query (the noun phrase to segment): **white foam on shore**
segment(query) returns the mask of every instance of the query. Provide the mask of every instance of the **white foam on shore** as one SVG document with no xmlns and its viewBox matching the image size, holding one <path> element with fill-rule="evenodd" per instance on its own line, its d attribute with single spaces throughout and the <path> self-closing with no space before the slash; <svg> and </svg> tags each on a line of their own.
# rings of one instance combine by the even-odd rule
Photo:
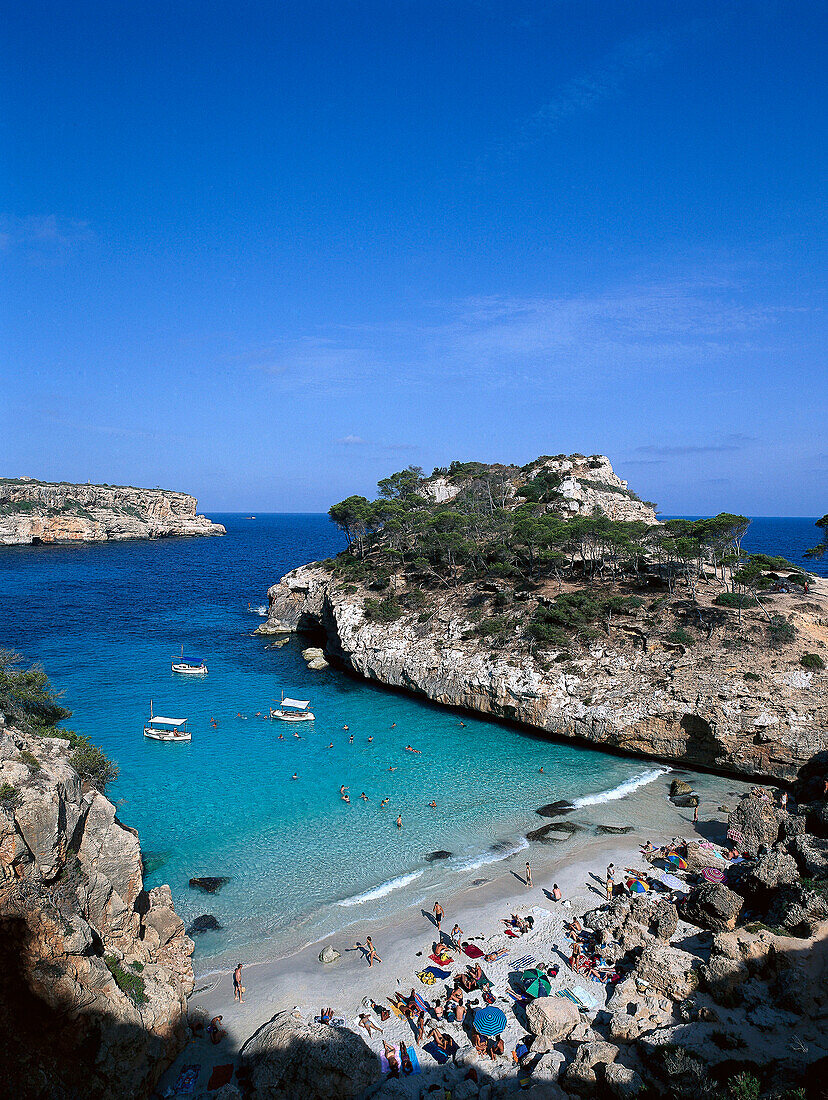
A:
<svg viewBox="0 0 828 1100">
<path fill-rule="evenodd" d="M 572 800 L 571 805 L 575 808 L 579 808 L 601 804 L 622 799 L 639 788 L 653 782 L 662 775 L 668 773 L 671 769 L 665 766 L 649 769 L 634 776 L 615 787 L 595 794 L 583 796 Z"/>
<path fill-rule="evenodd" d="M 456 871 L 465 871 L 474 870 L 480 867 L 506 859 L 528 848 L 530 844 L 526 838 L 513 842 L 509 841 L 499 842 L 482 852 L 477 852 L 472 855 L 461 857 L 455 857 L 447 861 L 447 866 Z"/>
<path fill-rule="evenodd" d="M 391 893 L 408 885 L 423 875 L 425 870 L 421 869 L 387 881 L 363 893 L 337 902 L 339 906 L 349 907 L 358 905 L 384 897 Z"/>
</svg>

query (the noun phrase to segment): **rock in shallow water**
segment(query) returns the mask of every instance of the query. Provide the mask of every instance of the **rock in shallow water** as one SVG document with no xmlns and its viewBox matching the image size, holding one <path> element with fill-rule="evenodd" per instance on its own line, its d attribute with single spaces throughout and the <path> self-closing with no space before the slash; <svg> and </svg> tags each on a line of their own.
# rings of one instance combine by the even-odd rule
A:
<svg viewBox="0 0 828 1100">
<path fill-rule="evenodd" d="M 195 918 L 187 932 L 188 935 L 200 934 L 209 931 L 214 931 L 221 930 L 222 927 L 216 918 L 211 914 L 205 914 Z"/>
<path fill-rule="evenodd" d="M 572 803 L 566 800 L 559 800 L 552 803 L 546 804 L 535 811 L 539 816 L 546 817 L 552 817 L 561 816 L 572 812 L 575 808 Z"/>
<path fill-rule="evenodd" d="M 215 893 L 230 881 L 228 877 L 215 876 L 213 877 L 203 877 L 191 878 L 189 881 L 189 887 L 211 894 Z"/>
<path fill-rule="evenodd" d="M 437 850 L 426 854 L 425 858 L 427 862 L 432 862 L 447 859 L 451 857 L 452 853 L 444 850 Z"/>
</svg>

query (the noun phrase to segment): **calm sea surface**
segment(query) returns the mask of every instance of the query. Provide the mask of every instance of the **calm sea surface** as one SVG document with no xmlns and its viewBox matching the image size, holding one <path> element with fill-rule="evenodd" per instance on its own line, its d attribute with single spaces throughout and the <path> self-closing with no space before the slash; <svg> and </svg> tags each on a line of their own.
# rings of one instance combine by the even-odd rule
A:
<svg viewBox="0 0 828 1100">
<path fill-rule="evenodd" d="M 494 722 L 459 715 L 331 672 L 308 672 L 296 638 L 280 649 L 266 649 L 269 640 L 251 636 L 265 610 L 267 588 L 289 569 L 339 551 L 342 539 L 326 517 L 313 515 L 213 516 L 229 530 L 226 537 L 59 547 L 0 547 L 0 643 L 42 663 L 74 714 L 70 726 L 90 735 L 120 765 L 121 777 L 111 790 L 123 821 L 139 829 L 152 885 L 169 881 L 184 920 L 210 910 L 225 929 L 199 938 L 197 954 L 204 960 L 247 945 L 277 952 L 310 941 L 364 915 L 374 917 L 435 886 L 449 873 L 458 881 L 520 849 L 522 828 L 542 801 L 599 797 L 623 784 L 632 788 L 652 770 L 644 763 L 551 743 Z M 745 545 L 802 561 L 802 551 L 819 540 L 811 519 L 759 519 L 750 530 Z M 193 733 L 191 744 L 158 744 L 141 736 L 151 699 L 156 713 L 188 717 Z M 258 718 L 281 692 L 312 701 L 316 722 L 298 730 Z M 203 681 L 178 677 L 170 672 L 170 659 L 184 644 L 186 655 L 205 657 L 210 673 Z M 189 877 L 227 874 L 231 883 L 209 899 L 187 888 Z M 448 865 L 424 860 L 436 848 L 454 853 Z M 350 807 L 338 797 L 341 783 L 350 787 Z M 423 751 L 419 756 L 403 751 L 408 743 Z M 399 812 L 405 828 L 393 826 Z"/>
</svg>

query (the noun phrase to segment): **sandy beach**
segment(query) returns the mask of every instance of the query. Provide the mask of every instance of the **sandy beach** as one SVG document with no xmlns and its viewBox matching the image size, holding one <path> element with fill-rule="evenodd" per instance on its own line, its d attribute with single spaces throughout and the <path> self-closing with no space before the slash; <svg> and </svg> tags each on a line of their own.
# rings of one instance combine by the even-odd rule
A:
<svg viewBox="0 0 828 1100">
<path fill-rule="evenodd" d="M 673 838 L 724 840 L 727 814 L 720 807 L 731 806 L 747 785 L 714 776 L 693 776 L 701 800 L 698 825 L 692 823 L 692 809 L 676 807 L 666 799 L 674 773 L 667 773 L 643 793 L 613 802 L 585 807 L 564 818 L 590 834 L 567 848 L 567 843 L 536 844 L 489 869 L 489 877 L 452 894 L 425 897 L 395 918 L 384 921 L 359 920 L 340 932 L 288 956 L 258 963 L 242 953 L 245 1003 L 234 1003 L 231 966 L 216 972 L 207 960 L 196 977 L 196 987 L 189 1004 L 190 1018 L 220 1016 L 227 1035 L 215 1046 L 208 1038 L 194 1039 L 162 1079 L 157 1090 L 162 1097 L 174 1083 L 183 1065 L 200 1064 L 202 1089 L 213 1066 L 235 1061 L 243 1043 L 278 1011 L 292 1011 L 303 1020 L 312 1020 L 326 1005 L 354 1031 L 366 998 L 385 1004 L 396 991 L 408 996 L 413 988 L 427 1000 L 445 996 L 445 983 L 426 988 L 416 974 L 431 963 L 428 957 L 438 937 L 430 912 L 436 900 L 445 910 L 442 926 L 444 939 L 456 922 L 463 930 L 463 939 L 471 941 L 485 953 L 508 950 L 503 960 L 483 965 L 509 1022 L 504 1035 L 507 1057 L 485 1067 L 492 1077 L 515 1071 L 510 1054 L 525 1031 L 506 992 L 508 976 L 519 959 L 529 956 L 539 964 L 561 967 L 551 989 L 581 987 L 600 1005 L 605 1001 L 605 987 L 569 970 L 565 923 L 604 902 L 606 865 L 613 862 L 618 869 L 645 867 L 639 848 L 648 840 L 658 846 Z M 392 1015 L 383 1025 L 383 1035 L 365 1036 L 373 1051 L 382 1052 L 382 1041 L 414 1043 L 410 1022 Z M 535 918 L 532 931 L 515 939 L 507 937 L 502 919 L 514 912 Z M 382 961 L 369 967 L 363 954 L 352 946 L 370 934 Z M 471 1054 L 468 1039 L 455 1023 L 444 1027 L 459 1042 L 462 1057 Z M 341 956 L 329 965 L 319 962 L 320 950 L 329 943 Z M 438 1069 L 428 1053 L 419 1052 L 423 1074 Z M 600 828 L 623 829 L 622 821 L 634 821 L 632 832 L 596 834 Z M 455 974 L 472 960 L 461 954 L 448 969 Z M 525 862 L 531 861 L 534 886 L 525 886 Z M 552 901 L 552 883 L 558 883 L 563 901 Z M 415 1094 L 423 1077 L 415 1076 L 407 1082 Z"/>
</svg>

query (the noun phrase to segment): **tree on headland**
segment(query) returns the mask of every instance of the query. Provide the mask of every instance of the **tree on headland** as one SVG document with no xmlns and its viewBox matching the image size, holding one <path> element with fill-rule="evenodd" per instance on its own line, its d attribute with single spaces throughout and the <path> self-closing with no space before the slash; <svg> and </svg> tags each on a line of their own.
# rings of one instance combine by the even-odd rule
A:
<svg viewBox="0 0 828 1100">
<path fill-rule="evenodd" d="M 820 519 L 816 521 L 815 525 L 822 530 L 823 534 L 822 541 L 814 547 L 805 551 L 805 557 L 812 560 L 817 560 L 822 558 L 828 551 L 828 513 Z"/>
</svg>

